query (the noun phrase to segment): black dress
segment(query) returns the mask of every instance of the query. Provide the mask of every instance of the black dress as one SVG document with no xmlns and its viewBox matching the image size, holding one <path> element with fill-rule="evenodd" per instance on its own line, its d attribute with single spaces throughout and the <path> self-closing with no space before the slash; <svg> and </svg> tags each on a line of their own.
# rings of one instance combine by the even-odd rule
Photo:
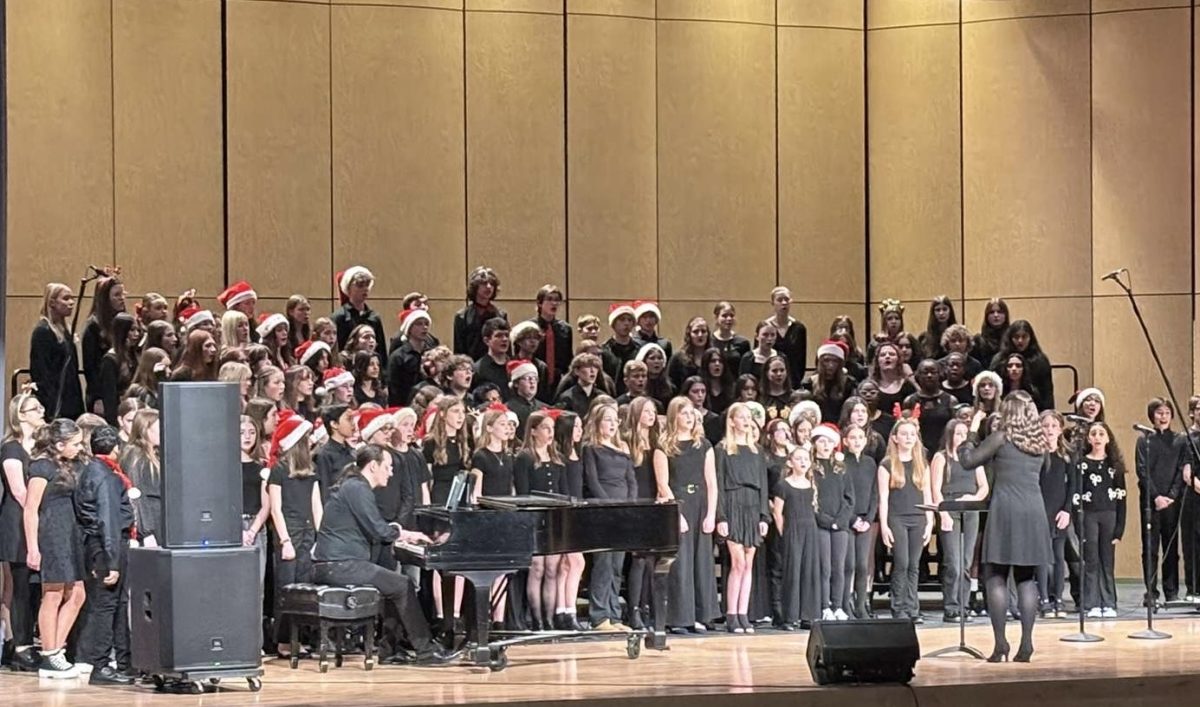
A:
<svg viewBox="0 0 1200 707">
<path fill-rule="evenodd" d="M 565 461 L 564 484 L 566 494 L 576 499 L 580 499 L 583 497 L 584 475 L 582 458 L 578 458 L 573 460 L 568 459 Z"/>
<path fill-rule="evenodd" d="M 514 480 L 514 463 L 513 456 L 506 452 L 497 453 L 487 449 L 481 449 L 473 454 L 472 461 L 472 468 L 479 470 L 482 474 L 481 493 L 485 496 L 513 496 Z"/>
<path fill-rule="evenodd" d="M 783 570 L 783 580 L 781 602 L 783 619 L 789 623 L 819 619 L 822 595 L 820 577 L 818 530 L 814 505 L 814 490 L 811 486 L 805 489 L 796 487 L 782 479 L 774 488 L 772 496 L 783 500 L 783 527 L 781 535 L 781 550 Z"/>
<path fill-rule="evenodd" d="M 680 534 L 678 555 L 668 574 L 668 613 L 667 622 L 668 626 L 689 628 L 696 623 L 707 623 L 720 615 L 717 600 L 712 534 L 703 532 L 702 524 L 708 505 L 708 493 L 704 473 L 706 455 L 713 447 L 704 439 L 699 446 L 683 441 L 679 455 L 668 458 L 668 483 L 674 497 L 679 504 L 680 513 L 687 522 L 688 530 Z"/>
<path fill-rule="evenodd" d="M 756 549 L 764 540 L 759 531 L 759 523 L 769 523 L 767 462 L 764 454 L 739 444 L 736 454 L 729 454 L 722 445 L 715 451 L 718 488 L 720 499 L 718 505 L 718 522 L 728 522 L 728 538 L 731 542 Z"/>
<path fill-rule="evenodd" d="M 1022 566 L 1037 566 L 1051 564 L 1053 557 L 1040 484 L 1041 471 L 1046 460 L 1044 455 L 1027 454 L 1008 441 L 1002 431 L 991 435 L 976 447 L 968 442 L 959 452 L 959 460 L 963 468 L 972 469 L 990 463 L 994 474 L 988 520 L 984 533 L 981 562 Z"/>
<path fill-rule="evenodd" d="M 565 468 L 563 464 L 550 461 L 542 461 L 537 459 L 531 451 L 523 451 L 515 458 L 513 482 L 517 495 L 527 495 L 534 491 L 546 493 L 562 494 L 567 493 L 564 483 Z"/>
<path fill-rule="evenodd" d="M 23 521 L 23 508 L 17 501 L 10 487 L 7 474 L 1 474 L 3 486 L 3 498 L 0 502 L 0 562 L 6 562 L 24 564 L 27 556 L 27 549 Z M 21 464 L 23 478 L 27 483 L 30 460 L 26 451 L 20 442 L 13 440 L 4 443 L 0 448 L 0 465 L 3 461 L 16 460 Z"/>
<path fill-rule="evenodd" d="M 34 328 L 31 335 L 30 354 L 30 376 L 37 387 L 36 396 L 46 409 L 45 418 L 49 420 L 59 417 L 74 419 L 84 413 L 84 399 L 78 373 L 78 355 L 73 341 L 69 336 L 60 342 L 47 321 L 43 319 Z"/>
<path fill-rule="evenodd" d="M 76 517 L 73 498 L 75 485 L 74 478 L 62 472 L 55 461 L 47 459 L 36 459 L 29 465 L 29 477 L 44 479 L 47 485 L 38 510 L 38 548 L 41 555 L 40 575 L 42 583 L 68 583 L 82 581 L 85 575 L 82 535 Z"/>
<path fill-rule="evenodd" d="M 426 444 L 423 448 L 424 459 L 429 466 L 431 482 L 430 503 L 436 506 L 444 506 L 449 498 L 454 479 L 458 474 L 466 470 L 459 445 L 452 440 L 446 449 L 446 463 L 436 463 L 435 456 L 436 444 L 427 438 Z"/>
</svg>

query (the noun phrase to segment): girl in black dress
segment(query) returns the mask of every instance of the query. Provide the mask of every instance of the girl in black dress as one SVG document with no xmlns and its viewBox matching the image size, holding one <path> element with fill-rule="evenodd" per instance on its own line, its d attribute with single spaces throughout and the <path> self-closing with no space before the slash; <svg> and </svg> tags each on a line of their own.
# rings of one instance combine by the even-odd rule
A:
<svg viewBox="0 0 1200 707">
<path fill-rule="evenodd" d="M 725 592 L 727 630 L 732 633 L 753 633 L 754 629 L 747 616 L 752 588 L 754 557 L 766 534 L 770 515 L 768 499 L 766 460 L 756 442 L 758 434 L 749 406 L 744 403 L 735 403 L 728 411 L 725 438 L 715 455 L 719 494 L 717 533 L 726 540 L 731 565 Z"/>
<path fill-rule="evenodd" d="M 920 355 L 925 358 L 941 359 L 946 353 L 941 342 L 943 333 L 951 326 L 957 323 L 953 303 L 947 295 L 941 295 L 936 297 L 931 301 L 929 315 L 925 332 L 920 336 Z"/>
<path fill-rule="evenodd" d="M 742 357 L 752 348 L 749 340 L 736 333 L 736 309 L 731 303 L 723 301 L 716 304 L 713 311 L 715 327 L 711 337 L 711 346 L 721 353 L 725 369 L 729 371 L 732 379 L 732 372 L 737 370 Z"/>
<path fill-rule="evenodd" d="M 243 502 L 242 507 L 243 547 L 257 547 L 259 558 L 260 595 L 265 574 L 268 549 L 266 527 L 270 517 L 271 505 L 267 482 L 270 471 L 261 455 L 263 435 L 258 424 L 246 414 L 240 417 L 240 449 Z"/>
<path fill-rule="evenodd" d="M 556 415 L 547 410 L 538 410 L 531 413 L 526 423 L 526 436 L 524 444 L 514 463 L 514 484 L 517 495 L 527 495 L 533 492 L 565 494 L 563 459 L 555 444 Z M 532 619 L 531 628 L 535 631 L 552 628 L 557 594 L 559 568 L 563 561 L 561 555 L 534 556 L 531 563 L 526 584 L 526 599 Z"/>
<path fill-rule="evenodd" d="M 850 603 L 846 568 L 847 546 L 850 540 L 849 532 L 856 504 L 854 483 L 846 473 L 843 454 L 837 451 L 841 444 L 841 432 L 831 423 L 824 423 L 814 429 L 811 436 L 815 464 L 813 468 L 818 498 L 817 517 L 819 546 L 822 618 L 826 620 L 846 620 L 850 617 L 845 609 Z"/>
<path fill-rule="evenodd" d="M 1007 303 L 1002 298 L 993 298 L 985 305 L 983 319 L 980 328 L 980 332 L 975 338 L 973 348 L 974 356 L 986 367 L 990 367 L 993 358 L 999 353 L 1003 339 L 1010 325 L 1010 315 Z"/>
<path fill-rule="evenodd" d="M 78 676 L 78 669 L 66 659 L 64 647 L 85 600 L 82 537 L 76 519 L 73 498 L 83 445 L 83 434 L 73 421 L 58 419 L 38 430 L 32 453 L 23 517 L 27 548 L 26 564 L 29 570 L 40 574 L 42 593 L 37 622 L 41 639 L 41 661 L 38 672 L 40 678 L 72 678 Z"/>
<path fill-rule="evenodd" d="M 116 425 L 117 406 L 131 383 L 138 363 L 137 344 L 142 336 L 136 320 L 132 315 L 123 312 L 114 316 L 111 331 L 113 343 L 100 360 L 94 388 L 89 389 L 89 396 L 95 396 L 88 407 L 103 417 L 111 425 Z"/>
<path fill-rule="evenodd" d="M 567 411 L 549 410 L 549 414 L 555 418 L 555 446 L 564 463 L 564 483 L 565 493 L 575 499 L 583 498 L 583 465 L 580 446 L 583 436 L 583 426 L 581 418 L 573 412 Z M 568 553 L 563 555 L 558 574 L 557 596 L 553 626 L 558 629 L 580 631 L 582 627 L 577 618 L 576 610 L 580 583 L 586 564 L 583 553 Z"/>
<path fill-rule="evenodd" d="M 352 370 L 355 379 L 354 394 L 357 404 L 372 403 L 382 406 L 386 406 L 388 401 L 388 392 L 381 375 L 382 370 L 379 356 L 376 352 L 358 351 L 354 356 Z"/>
<path fill-rule="evenodd" d="M 284 315 L 264 312 L 259 315 L 256 330 L 262 343 L 270 353 L 271 364 L 285 371 L 294 361 L 289 343 L 289 331 L 287 319 Z"/>
<path fill-rule="evenodd" d="M 89 411 L 98 414 L 104 414 L 94 403 L 99 399 L 92 391 L 97 389 L 101 357 L 112 347 L 114 338 L 113 327 L 115 316 L 126 311 L 125 287 L 118 277 L 101 277 L 96 285 L 91 310 L 85 324 L 81 338 L 83 372 L 88 389 Z"/>
<path fill-rule="evenodd" d="M 655 499 L 657 491 L 654 464 L 654 451 L 659 445 L 659 429 L 657 409 L 654 400 L 644 397 L 638 397 L 629 404 L 624 425 L 624 438 L 634 464 L 634 471 L 636 482 L 636 498 L 644 500 Z M 646 557 L 635 557 L 631 560 L 627 586 L 628 625 L 634 629 L 645 629 L 645 620 L 650 617 L 651 595 L 651 579 L 653 575 L 653 561 Z"/>
<path fill-rule="evenodd" d="M 818 539 L 817 514 L 818 492 L 813 480 L 813 451 L 811 445 L 805 444 L 791 449 L 784 477 L 772 489 L 772 506 L 774 523 L 780 537 L 783 574 L 781 605 L 783 623 L 779 627 L 785 630 L 806 629 L 820 616 L 820 544 Z"/>
<path fill-rule="evenodd" d="M 60 283 L 48 283 L 45 288 L 39 321 L 32 331 L 29 356 L 31 381 L 36 385 L 36 395 L 45 408 L 48 418 L 62 417 L 73 419 L 84 413 L 84 398 L 77 373 L 78 359 L 72 332 L 68 328 L 76 303 L 76 297 L 69 287 Z"/>
<path fill-rule="evenodd" d="M 962 513 L 962 524 L 956 522 L 950 513 L 941 513 L 938 546 L 942 559 L 940 564 L 945 622 L 955 622 L 966 608 L 960 605 L 963 595 L 962 582 L 969 583 L 970 561 L 973 555 L 979 528 L 979 513 Z M 958 450 L 968 439 L 969 425 L 955 419 L 944 424 L 941 439 L 930 465 L 934 504 L 940 505 L 944 500 L 977 501 L 985 499 L 990 491 L 984 468 L 964 469 L 958 457 Z M 963 550 L 965 557 L 959 555 L 960 537 Z"/>
<path fill-rule="evenodd" d="M 467 417 L 466 405 L 458 397 L 446 395 L 437 398 L 430 404 L 430 409 L 434 410 L 422 448 L 429 471 L 431 505 L 446 506 L 454 480 L 458 475 L 467 472 L 469 464 L 467 434 L 464 428 Z M 453 618 L 457 621 L 461 615 L 461 604 L 465 580 L 456 576 L 455 581 Z M 436 615 L 440 618 L 445 616 L 441 593 L 435 590 L 434 595 Z M 442 583 L 440 573 L 435 572 L 433 576 L 433 587 L 440 587 Z M 461 503 L 467 499 L 459 499 Z"/>
<path fill-rule="evenodd" d="M 0 447 L 0 465 L 2 465 L 3 499 L 0 503 L 0 561 L 4 570 L 3 585 L 12 589 L 7 606 L 10 612 L 11 632 L 14 647 L 13 666 L 22 670 L 37 670 L 38 660 L 32 651 L 35 615 L 35 599 L 32 591 L 31 572 L 27 564 L 27 548 L 23 517 L 23 510 L 27 497 L 27 478 L 35 435 L 44 425 L 44 407 L 30 390 L 15 395 L 9 405 L 7 421 L 8 430 Z"/>
<path fill-rule="evenodd" d="M 878 390 L 878 396 L 875 403 L 875 408 L 887 413 L 892 411 L 897 404 L 902 404 L 907 397 L 916 391 L 916 387 L 906 373 L 899 349 L 894 343 L 884 342 L 877 346 L 871 365 L 868 380 L 874 382 Z"/>
<path fill-rule="evenodd" d="M 1043 617 L 1066 618 L 1063 608 L 1063 592 L 1067 567 L 1066 548 L 1071 521 L 1071 508 L 1074 478 L 1071 454 L 1064 435 L 1064 419 L 1057 411 L 1050 410 L 1041 412 L 1040 421 L 1050 454 L 1047 464 L 1043 467 L 1040 482 L 1041 491 L 1051 535 L 1053 563 L 1039 568 L 1037 576 Z"/>
<path fill-rule="evenodd" d="M 794 388 L 799 386 L 807 359 L 807 330 L 803 322 L 791 316 L 790 312 L 793 301 L 789 287 L 779 286 L 770 291 L 773 315 L 770 319 L 778 333 L 776 348 L 787 358 L 789 370 L 792 376 L 789 385 Z"/>
<path fill-rule="evenodd" d="M 879 406 L 880 391 L 877 383 L 869 377 L 859 384 L 855 394 L 862 400 L 867 407 L 870 424 L 870 428 L 880 435 L 884 442 L 886 452 L 886 442 L 890 436 L 895 420 L 891 414 L 894 409 L 885 409 Z"/>
<path fill-rule="evenodd" d="M 711 347 L 702 357 L 700 377 L 705 383 L 708 401 L 707 406 L 715 415 L 721 415 L 733 401 L 734 373 L 737 365 L 731 365 L 727 356 L 717 349 Z"/>
<path fill-rule="evenodd" d="M 719 442 L 722 432 L 720 415 L 707 408 L 708 397 L 707 388 L 702 378 L 694 376 L 685 380 L 680 393 L 682 397 L 687 397 L 691 402 L 694 408 L 698 422 L 702 429 L 705 437 L 711 443 Z"/>
<path fill-rule="evenodd" d="M 1031 324 L 1025 320 L 1016 320 L 1007 330 L 1002 339 L 1000 350 L 993 359 L 990 367 L 998 373 L 1009 361 L 1010 355 L 1014 353 L 1021 354 L 1024 358 L 1024 375 L 1037 395 L 1034 400 L 1039 410 L 1054 409 L 1054 389 L 1051 362 L 1041 348 Z"/>
<path fill-rule="evenodd" d="M 122 447 L 118 463 L 130 478 L 133 485 L 139 492 L 132 502 L 137 522 L 138 539 L 145 547 L 157 547 L 161 539 L 162 507 L 162 493 L 160 467 L 160 434 L 159 411 L 151 409 L 143 409 L 135 413 L 131 427 L 129 442 Z"/>
<path fill-rule="evenodd" d="M 636 498 L 637 486 L 633 462 L 628 446 L 619 435 L 619 413 L 615 403 L 597 402 L 588 414 L 582 452 L 586 495 L 590 498 L 622 500 Z M 600 630 L 629 630 L 621 624 L 620 591 L 624 552 L 602 552 L 592 554 L 593 561 L 589 583 L 590 615 L 593 628 Z"/>
<path fill-rule="evenodd" d="M 474 479 L 473 496 L 476 500 L 480 495 L 493 496 L 511 496 L 514 492 L 514 459 L 510 449 L 516 426 L 515 416 L 501 403 L 494 403 L 488 407 L 480 418 L 475 450 L 471 459 L 471 475 Z M 492 622 L 504 622 L 507 595 L 503 590 L 505 578 L 496 578 L 491 588 L 493 611 Z"/>
<path fill-rule="evenodd" d="M 667 376 L 675 390 L 679 389 L 684 379 L 699 374 L 702 369 L 702 355 L 711 347 L 711 339 L 707 321 L 702 317 L 694 317 L 689 320 L 685 330 L 680 349 L 672 355 L 667 366 Z"/>
<path fill-rule="evenodd" d="M 1103 421 L 1094 421 L 1087 428 L 1088 451 L 1078 462 L 1083 481 L 1077 501 L 1083 505 L 1083 538 L 1087 593 L 1084 597 L 1084 607 L 1092 618 L 1116 618 L 1115 549 L 1123 536 L 1126 518 L 1126 467 L 1123 456 L 1109 427 Z"/>
<path fill-rule="evenodd" d="M 861 422 L 848 422 L 842 427 L 845 450 L 844 463 L 848 480 L 854 489 L 855 503 L 849 527 L 850 537 L 847 546 L 846 569 L 849 606 L 842 607 L 847 614 L 859 619 L 870 618 L 869 593 L 874 571 L 875 541 L 878 535 L 878 494 L 876 490 L 877 471 L 880 462 L 866 453 L 869 427 Z"/>
<path fill-rule="evenodd" d="M 273 555 L 274 585 L 276 589 L 275 606 L 277 652 L 281 658 L 289 657 L 290 623 L 281 617 L 282 588 L 289 584 L 313 581 L 313 571 L 311 551 L 321 522 L 323 507 L 310 447 L 312 424 L 290 411 L 281 412 L 271 443 L 271 451 L 268 461 L 270 468 L 268 483 L 272 521 L 279 544 L 278 551 Z"/>
<path fill-rule="evenodd" d="M 289 409 L 305 418 L 311 422 L 315 422 L 319 415 L 318 407 L 314 396 L 315 386 L 314 372 L 306 366 L 298 364 L 288 368 L 284 375 L 284 390 L 282 403 L 284 408 Z"/>
<path fill-rule="evenodd" d="M 759 382 L 760 400 L 766 416 L 766 420 L 777 419 L 788 419 L 792 408 L 792 400 L 791 375 L 788 369 L 788 361 L 783 355 L 774 355 L 767 359 L 762 368 L 762 376 Z"/>
<path fill-rule="evenodd" d="M 919 606 L 917 582 L 922 551 L 930 539 L 933 527 L 933 514 L 916 506 L 932 504 L 931 484 L 916 420 L 901 417 L 896 423 L 889 439 L 887 458 L 881 463 L 877 475 L 880 531 L 884 545 L 893 551 L 890 594 L 893 618 L 907 618 L 922 624 Z"/>
<path fill-rule="evenodd" d="M 783 566 L 782 548 L 778 531 L 774 523 L 770 523 L 764 542 L 764 547 L 758 556 L 761 564 L 765 559 L 765 572 L 768 582 L 768 597 L 772 618 L 772 625 L 776 628 L 790 630 L 783 618 L 782 601 Z M 773 490 L 786 473 L 788 458 L 794 446 L 792 431 L 788 421 L 778 418 L 768 422 L 764 428 L 762 437 L 765 456 L 767 460 L 768 488 Z"/>
<path fill-rule="evenodd" d="M 764 320 L 757 324 L 755 330 L 755 347 L 743 355 L 737 368 L 739 376 L 748 374 L 753 376 L 756 380 L 761 377 L 763 366 L 769 358 L 779 355 L 775 348 L 778 338 L 778 330 L 775 324 L 770 320 Z"/>
</svg>

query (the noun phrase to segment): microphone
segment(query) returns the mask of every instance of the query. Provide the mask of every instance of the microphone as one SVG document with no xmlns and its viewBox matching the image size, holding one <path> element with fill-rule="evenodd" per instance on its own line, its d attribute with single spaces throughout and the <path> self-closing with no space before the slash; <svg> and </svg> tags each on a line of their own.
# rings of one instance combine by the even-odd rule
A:
<svg viewBox="0 0 1200 707">
<path fill-rule="evenodd" d="M 1144 435 L 1150 435 L 1155 433 L 1155 430 L 1153 428 L 1140 424 L 1133 424 L 1132 427 L 1135 431 L 1140 433 Z"/>
<path fill-rule="evenodd" d="M 1117 281 L 1118 276 L 1123 273 L 1127 273 L 1129 271 L 1125 268 L 1118 268 L 1108 273 L 1100 279 L 1104 281 L 1110 280 Z"/>
<path fill-rule="evenodd" d="M 1065 414 L 1065 419 L 1077 425 L 1087 425 L 1091 423 L 1091 419 L 1081 415 L 1075 414 Z"/>
</svg>

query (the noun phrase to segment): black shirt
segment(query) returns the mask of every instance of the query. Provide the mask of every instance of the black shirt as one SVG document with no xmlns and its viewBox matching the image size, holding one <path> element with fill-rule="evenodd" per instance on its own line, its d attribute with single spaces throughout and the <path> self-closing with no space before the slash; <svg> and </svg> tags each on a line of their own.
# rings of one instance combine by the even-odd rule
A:
<svg viewBox="0 0 1200 707">
<path fill-rule="evenodd" d="M 924 502 L 923 491 L 914 485 L 912 471 L 912 461 L 902 462 L 905 482 L 901 488 L 890 488 L 890 481 L 885 480 L 885 483 L 889 483 L 888 510 L 889 519 L 893 517 L 922 515 L 926 512 L 916 507 Z M 891 459 L 884 459 L 880 466 L 891 474 Z"/>
<path fill-rule="evenodd" d="M 1052 523 L 1059 512 L 1070 512 L 1071 499 L 1074 492 L 1074 465 L 1068 460 L 1057 454 L 1049 454 L 1048 463 L 1043 465 L 1039 481 L 1046 512 L 1048 518 Z"/>
<path fill-rule="evenodd" d="M 855 518 L 861 519 L 869 523 L 876 521 L 878 509 L 877 474 L 879 465 L 873 457 L 864 454 L 857 456 L 847 451 L 844 457 L 844 463 L 846 468 L 845 475 L 853 487 L 855 500 L 853 512 Z"/>
<path fill-rule="evenodd" d="M 448 499 L 455 476 L 465 469 L 460 447 L 455 440 L 450 440 L 447 449 L 446 463 L 442 464 L 435 462 L 435 451 L 438 445 L 427 437 L 422 451 L 429 470 L 429 477 L 432 482 L 431 493 L 431 501 L 433 505 L 444 506 Z"/>
<path fill-rule="evenodd" d="M 431 347 L 428 336 L 425 345 L 418 351 L 407 338 L 400 342 L 393 341 L 391 352 L 387 360 L 387 376 L 389 404 L 393 406 L 407 405 L 411 400 L 415 392 L 417 383 L 422 379 L 421 360 L 423 353 Z"/>
<path fill-rule="evenodd" d="M 354 453 L 348 445 L 330 438 L 314 455 L 314 464 L 323 502 L 327 500 L 338 477 L 347 465 L 354 462 Z"/>
<path fill-rule="evenodd" d="M 584 445 L 582 452 L 582 457 L 586 490 L 588 497 L 606 499 L 632 499 L 637 497 L 637 487 L 632 459 L 628 454 L 606 446 Z"/>
<path fill-rule="evenodd" d="M 254 516 L 262 509 L 261 492 L 261 485 L 264 479 L 262 473 L 265 467 L 261 463 L 254 461 L 245 461 L 241 463 L 242 481 L 242 497 L 243 501 L 242 514 L 246 516 Z"/>
<path fill-rule="evenodd" d="M 647 333 L 635 328 L 632 337 L 633 341 L 637 343 L 639 349 L 650 344 L 656 344 L 664 350 L 666 361 L 669 361 L 673 354 L 673 347 L 671 342 L 667 339 L 658 335 L 657 332 L 651 333 Z"/>
<path fill-rule="evenodd" d="M 388 341 L 379 315 L 366 304 L 361 312 L 355 308 L 351 303 L 347 302 L 337 311 L 331 317 L 336 328 L 338 349 L 345 349 L 349 336 L 356 327 L 362 324 L 368 325 L 373 329 L 376 342 L 375 350 L 383 361 L 387 360 L 387 349 Z"/>
<path fill-rule="evenodd" d="M 92 459 L 84 466 L 79 474 L 74 495 L 75 510 L 84 542 L 85 566 L 97 577 L 102 577 L 112 570 L 121 568 L 131 532 L 135 524 L 134 512 L 123 482 L 103 459 Z"/>
<path fill-rule="evenodd" d="M 318 480 L 315 473 L 306 476 L 293 478 L 289 476 L 287 466 L 282 462 L 277 464 L 271 469 L 268 481 L 269 485 L 281 487 L 281 510 L 289 533 L 305 528 L 311 528 L 314 524 L 312 497 L 313 489 Z"/>
<path fill-rule="evenodd" d="M 573 331 L 569 324 L 561 320 L 545 321 L 538 316 L 532 320 L 538 325 L 543 335 L 542 339 L 535 353 L 537 359 L 548 365 L 546 349 L 546 342 L 552 335 L 555 343 L 555 369 L 551 375 L 546 376 L 551 387 L 564 375 L 568 372 L 573 355 Z"/>
<path fill-rule="evenodd" d="M 487 347 L 482 337 L 483 324 L 489 319 L 498 317 L 507 320 L 507 314 L 502 310 L 491 304 L 485 309 L 479 309 L 474 303 L 470 303 L 455 314 L 453 326 L 453 349 L 455 354 L 465 354 L 473 360 L 477 360 L 487 353 Z"/>
<path fill-rule="evenodd" d="M 721 352 L 726 370 L 732 373 L 737 371 L 743 356 L 751 350 L 752 346 L 750 341 L 744 337 L 736 334 L 727 340 L 721 340 L 714 335 L 710 339 L 710 346 L 717 349 Z"/>
<path fill-rule="evenodd" d="M 29 364 L 31 380 L 37 387 L 35 395 L 45 408 L 45 417 L 48 421 L 58 417 L 74 419 L 84 413 L 84 399 L 78 373 L 78 356 L 74 343 L 69 334 L 63 341 L 59 341 L 47 321 L 42 318 L 34 328 L 31 335 Z"/>
<path fill-rule="evenodd" d="M 477 359 L 474 366 L 475 375 L 472 385 L 476 387 L 487 382 L 493 383 L 500 389 L 502 398 L 507 399 L 511 393 L 506 366 L 507 360 L 503 363 L 496 362 L 490 355 L 485 353 L 482 357 Z"/>
<path fill-rule="evenodd" d="M 512 455 L 505 452 L 497 453 L 487 449 L 480 449 L 473 454 L 472 461 L 472 469 L 480 471 L 482 475 L 482 496 L 509 496 L 513 494 L 514 480 L 514 465 Z"/>
<path fill-rule="evenodd" d="M 1190 457 L 1187 438 L 1183 435 L 1168 429 L 1160 432 L 1144 435 L 1137 441 L 1135 457 L 1139 488 L 1150 496 L 1151 501 L 1158 496 L 1164 496 L 1178 500 L 1183 487 L 1182 470 Z"/>
<path fill-rule="evenodd" d="M 1082 476 L 1082 488 L 1079 498 L 1085 512 L 1115 511 L 1117 516 L 1114 534 L 1114 539 L 1121 539 L 1125 528 L 1126 514 L 1126 498 L 1127 494 L 1124 475 L 1117 472 L 1108 460 L 1096 460 L 1084 457 L 1077 464 L 1077 469 L 1073 472 Z"/>
<path fill-rule="evenodd" d="M 903 405 L 905 410 L 910 410 L 919 404 L 921 408 L 918 422 L 922 443 L 927 452 L 927 459 L 931 457 L 939 448 L 946 426 L 954 416 L 953 408 L 957 403 L 956 399 L 947 392 L 940 391 L 932 396 L 926 396 L 919 392 L 907 397 Z"/>
<path fill-rule="evenodd" d="M 818 526 L 824 529 L 844 531 L 848 530 L 853 519 L 856 505 L 855 486 L 853 480 L 845 473 L 834 473 L 832 460 L 817 460 L 817 464 L 823 469 L 823 473 L 814 475 L 818 498 L 817 517 Z"/>
<path fill-rule="evenodd" d="M 313 560 L 320 561 L 372 560 L 375 545 L 394 542 L 399 536 L 399 530 L 386 522 L 380 514 L 369 483 L 359 475 L 353 475 L 342 482 L 331 498 L 329 505 L 325 508 L 313 551 Z"/>
<path fill-rule="evenodd" d="M 526 450 L 517 455 L 514 464 L 514 472 L 513 477 L 515 489 L 518 495 L 527 495 L 534 491 L 549 493 L 563 494 L 567 492 L 564 483 L 565 468 L 563 464 L 550 461 L 541 461 L 536 459 L 533 452 Z"/>
<path fill-rule="evenodd" d="M 804 376 L 807 363 L 807 333 L 805 325 L 798 320 L 793 319 L 786 330 L 777 338 L 775 346 L 776 350 L 787 359 L 792 380 L 791 387 L 798 387 Z M 774 316 L 770 319 L 774 322 Z"/>
<path fill-rule="evenodd" d="M 392 457 L 392 474 L 384 485 L 373 488 L 376 504 L 382 518 L 389 522 L 400 522 L 404 501 L 404 497 L 411 493 L 408 479 L 404 476 L 396 473 L 401 462 L 398 453 L 393 450 L 388 450 Z"/>
<path fill-rule="evenodd" d="M 617 342 L 613 337 L 603 343 L 601 356 L 604 371 L 615 381 L 615 394 L 625 393 L 625 387 L 623 381 L 623 369 L 626 362 L 634 360 L 641 345 L 636 339 L 631 338 L 629 342 L 624 344 Z"/>
<path fill-rule="evenodd" d="M 598 386 L 593 386 L 591 393 L 585 393 L 577 383 L 564 391 L 557 401 L 556 406 L 562 409 L 573 412 L 582 418 L 586 416 L 591 402 L 602 393 Z"/>
<path fill-rule="evenodd" d="M 398 520 L 403 527 L 411 527 L 414 523 L 414 511 L 417 506 L 422 504 L 422 485 L 429 480 L 429 469 L 420 450 L 411 446 L 404 452 L 393 450 L 393 478 L 402 478 L 407 486 L 407 490 L 402 489 L 400 494 Z"/>
<path fill-rule="evenodd" d="M 546 409 L 546 405 L 535 397 L 531 402 L 515 394 L 507 401 L 507 405 L 510 411 L 517 415 L 518 421 L 515 438 L 520 441 L 525 439 L 528 420 L 531 414 L 536 411 Z"/>
</svg>

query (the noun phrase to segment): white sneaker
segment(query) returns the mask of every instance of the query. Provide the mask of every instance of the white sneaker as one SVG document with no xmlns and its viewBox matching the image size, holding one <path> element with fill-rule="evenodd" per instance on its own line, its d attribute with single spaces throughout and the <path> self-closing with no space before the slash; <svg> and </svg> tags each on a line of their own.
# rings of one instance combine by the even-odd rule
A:
<svg viewBox="0 0 1200 707">
<path fill-rule="evenodd" d="M 826 621 L 832 621 L 837 620 L 834 613 L 830 608 L 825 608 L 822 613 L 821 620 Z"/>
<path fill-rule="evenodd" d="M 79 677 L 79 672 L 76 667 L 67 661 L 63 649 L 47 654 L 42 654 L 42 661 L 38 671 L 39 678 L 58 679 L 71 679 Z"/>
<path fill-rule="evenodd" d="M 840 608 L 834 611 L 834 616 L 835 620 L 840 621 L 845 621 L 849 619 L 849 617 L 843 609 Z"/>
<path fill-rule="evenodd" d="M 1105 607 L 1102 611 L 1103 618 L 1117 618 L 1118 614 L 1114 607 Z"/>
<path fill-rule="evenodd" d="M 1097 608 L 1092 608 L 1087 611 L 1087 618 L 1101 618 L 1101 609 Z"/>
<path fill-rule="evenodd" d="M 90 676 L 93 671 L 93 666 L 90 664 L 78 662 L 74 664 L 80 676 Z"/>
</svg>

